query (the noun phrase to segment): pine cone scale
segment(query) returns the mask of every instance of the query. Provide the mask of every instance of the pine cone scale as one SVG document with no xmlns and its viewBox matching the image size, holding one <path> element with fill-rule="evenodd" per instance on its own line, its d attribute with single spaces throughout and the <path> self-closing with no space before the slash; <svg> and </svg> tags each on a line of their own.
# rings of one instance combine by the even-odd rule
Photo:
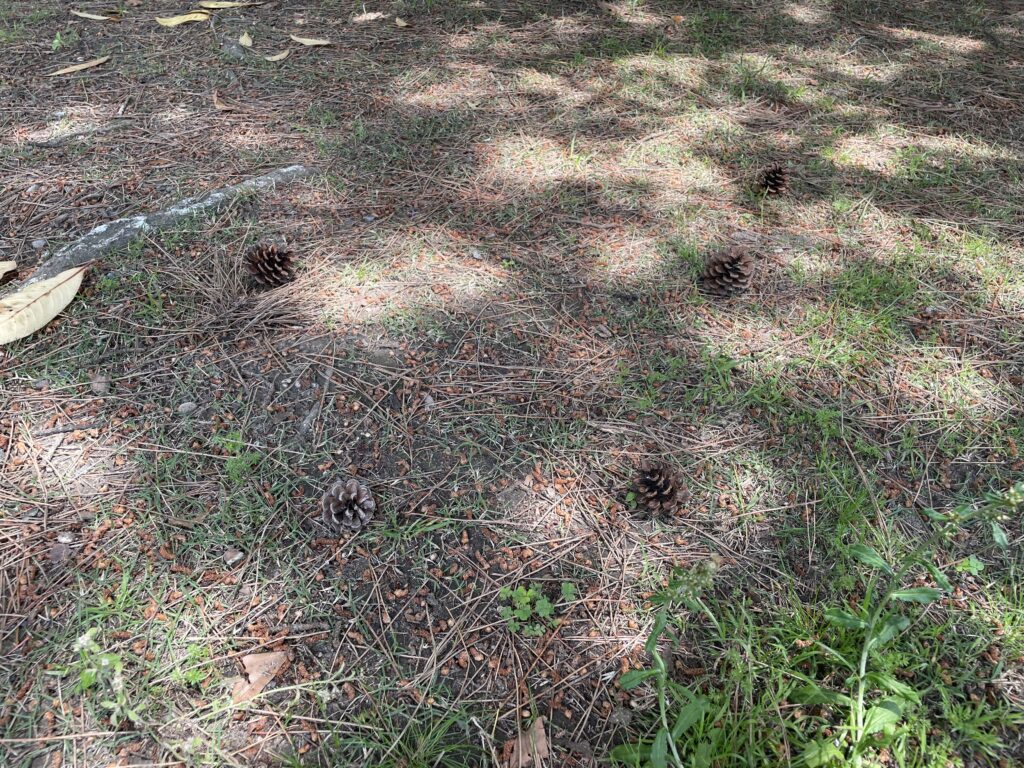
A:
<svg viewBox="0 0 1024 768">
<path fill-rule="evenodd" d="M 245 255 L 245 268 L 263 287 L 275 287 L 291 281 L 294 277 L 294 261 L 292 253 L 275 244 L 258 243 L 248 250 Z"/>
<path fill-rule="evenodd" d="M 721 250 L 711 255 L 707 263 L 704 274 L 704 284 L 708 291 L 722 295 L 729 295 L 739 293 L 748 289 L 752 281 L 755 264 L 753 257 L 746 249 L 739 246 L 733 246 Z"/>
<path fill-rule="evenodd" d="M 354 478 L 336 481 L 325 494 L 322 500 L 323 519 L 326 525 L 334 530 L 358 532 L 370 523 L 377 508 L 376 502 L 369 488 Z"/>
</svg>

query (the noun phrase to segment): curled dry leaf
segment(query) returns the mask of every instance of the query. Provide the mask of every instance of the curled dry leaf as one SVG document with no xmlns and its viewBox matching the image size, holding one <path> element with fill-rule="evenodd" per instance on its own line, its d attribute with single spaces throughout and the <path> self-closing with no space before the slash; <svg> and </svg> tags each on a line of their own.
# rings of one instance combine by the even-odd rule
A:
<svg viewBox="0 0 1024 768">
<path fill-rule="evenodd" d="M 507 768 L 540 768 L 550 756 L 549 746 L 544 727 L 545 718 L 542 716 L 537 718 L 528 730 L 520 732 L 514 742 Z"/>
<path fill-rule="evenodd" d="M 248 681 L 238 681 L 232 692 L 232 700 L 236 704 L 250 700 L 261 693 L 276 675 L 280 673 L 286 664 L 288 659 L 287 652 L 278 652 L 250 654 L 241 659 Z"/>
<path fill-rule="evenodd" d="M 2 277 L 11 271 L 17 269 L 17 264 L 13 261 L 0 261 L 0 277 Z"/>
<path fill-rule="evenodd" d="M 254 42 L 248 32 L 243 32 L 239 38 L 238 43 L 242 46 L 247 48 L 251 48 Z"/>
<path fill-rule="evenodd" d="M 382 12 L 365 12 L 352 17 L 352 23 L 364 23 L 384 18 L 385 14 Z"/>
<path fill-rule="evenodd" d="M 287 49 L 279 53 L 264 57 L 265 60 L 269 62 L 276 62 L 281 61 L 288 57 L 291 51 Z"/>
<path fill-rule="evenodd" d="M 220 111 L 231 111 L 235 109 L 235 107 L 221 101 L 217 90 L 212 91 L 212 99 L 215 108 Z"/>
<path fill-rule="evenodd" d="M 104 21 L 118 21 L 120 17 L 114 13 L 106 15 L 85 12 L 72 9 L 68 11 L 72 15 L 89 20 Z"/>
<path fill-rule="evenodd" d="M 156 20 L 159 25 L 166 27 L 175 27 L 179 25 L 191 22 L 197 22 L 204 21 L 209 19 L 209 13 L 206 11 L 195 11 L 171 17 L 157 17 Z"/>
<path fill-rule="evenodd" d="M 109 55 L 94 59 L 78 64 L 74 65 L 52 72 L 46 74 L 47 77 L 59 76 L 60 75 L 70 74 L 95 67 L 102 65 L 110 59 Z"/>
<path fill-rule="evenodd" d="M 197 4 L 202 8 L 215 10 L 247 7 L 261 5 L 263 2 L 235 2 L 227 0 L 203 0 Z"/>
<path fill-rule="evenodd" d="M 34 283 L 7 297 L 0 301 L 0 345 L 6 344 L 29 335 L 43 328 L 71 302 L 80 287 L 84 274 L 90 265 L 86 264 L 66 270 L 52 278 Z"/>
<path fill-rule="evenodd" d="M 401 28 L 408 27 L 409 23 L 399 17 L 395 17 L 395 25 Z"/>
<path fill-rule="evenodd" d="M 330 40 L 322 39 L 299 37 L 294 35 L 290 35 L 291 40 L 305 46 L 326 46 L 332 44 Z"/>
</svg>

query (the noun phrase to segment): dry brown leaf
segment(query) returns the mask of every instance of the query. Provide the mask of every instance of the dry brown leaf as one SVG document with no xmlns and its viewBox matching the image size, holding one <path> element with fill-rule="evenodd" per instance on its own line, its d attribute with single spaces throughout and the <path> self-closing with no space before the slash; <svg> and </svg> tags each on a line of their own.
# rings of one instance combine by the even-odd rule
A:
<svg viewBox="0 0 1024 768">
<path fill-rule="evenodd" d="M 263 2 L 235 2 L 227 0 L 203 0 L 197 4 L 202 8 L 214 10 L 247 7 L 261 5 Z"/>
<path fill-rule="evenodd" d="M 364 23 L 380 19 L 385 17 L 384 12 L 366 12 L 352 17 L 352 23 Z"/>
<path fill-rule="evenodd" d="M 221 101 L 217 90 L 212 91 L 212 100 L 215 108 L 220 111 L 231 111 L 235 109 L 235 107 Z"/>
<path fill-rule="evenodd" d="M 44 76 L 50 77 L 74 73 L 101 65 L 109 60 L 109 55 L 87 61 L 80 64 L 73 65 L 53 72 L 48 73 Z"/>
<path fill-rule="evenodd" d="M 264 57 L 265 60 L 269 62 L 276 62 L 284 60 L 290 54 L 290 50 L 286 49 L 280 53 Z"/>
<path fill-rule="evenodd" d="M 162 26 L 167 27 L 175 27 L 184 23 L 204 21 L 209 19 L 209 13 L 206 11 L 195 11 L 171 17 L 157 17 L 156 22 Z"/>
<path fill-rule="evenodd" d="M 305 46 L 323 46 L 332 45 L 331 41 L 325 39 L 321 39 L 300 37 L 293 35 L 289 35 L 292 40 Z"/>
<path fill-rule="evenodd" d="M 11 271 L 17 269 L 17 264 L 13 261 L 0 261 L 0 277 L 2 277 Z"/>
<path fill-rule="evenodd" d="M 248 32 L 243 32 L 238 41 L 240 45 L 247 48 L 251 48 L 254 42 Z"/>
<path fill-rule="evenodd" d="M 395 17 L 395 25 L 401 28 L 408 27 L 409 23 L 399 17 Z"/>
<path fill-rule="evenodd" d="M 510 759 L 507 768 L 530 768 L 535 766 L 539 768 L 550 755 L 548 742 L 544 728 L 544 722 L 545 718 L 542 716 L 537 718 L 528 730 L 520 732 L 514 743 Z"/>
<path fill-rule="evenodd" d="M 248 681 L 239 681 L 235 686 L 232 693 L 232 700 L 236 704 L 250 700 L 260 694 L 273 679 L 276 675 L 280 673 L 286 664 L 288 659 L 287 652 L 267 652 L 247 655 L 241 659 Z"/>
<path fill-rule="evenodd" d="M 6 344 L 29 335 L 43 328 L 67 306 L 76 295 L 89 264 L 66 270 L 52 278 L 29 285 L 0 301 L 0 345 Z"/>
<path fill-rule="evenodd" d="M 115 15 L 103 15 L 80 11 L 72 9 L 68 12 L 75 16 L 89 20 L 106 21 L 115 21 L 119 20 L 119 16 Z"/>
</svg>

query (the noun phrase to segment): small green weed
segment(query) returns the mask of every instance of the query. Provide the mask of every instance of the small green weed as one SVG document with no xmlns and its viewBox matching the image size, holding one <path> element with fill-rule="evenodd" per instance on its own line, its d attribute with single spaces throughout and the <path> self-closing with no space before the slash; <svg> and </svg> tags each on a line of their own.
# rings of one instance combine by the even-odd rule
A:
<svg viewBox="0 0 1024 768">
<path fill-rule="evenodd" d="M 530 637 L 538 637 L 554 624 L 555 605 L 537 587 L 520 585 L 514 589 L 504 586 L 499 593 L 500 599 L 510 602 L 500 608 L 499 613 L 506 622 L 510 631 L 516 633 L 521 631 L 523 635 Z M 565 603 L 573 601 L 576 596 L 576 586 L 571 582 L 562 582 L 560 590 L 561 601 Z"/>
</svg>

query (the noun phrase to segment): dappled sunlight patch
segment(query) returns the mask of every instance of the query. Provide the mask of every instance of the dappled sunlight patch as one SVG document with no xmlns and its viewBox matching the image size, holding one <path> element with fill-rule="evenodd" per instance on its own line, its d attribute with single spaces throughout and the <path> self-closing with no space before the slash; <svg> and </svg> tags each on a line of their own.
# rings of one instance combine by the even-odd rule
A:
<svg viewBox="0 0 1024 768">
<path fill-rule="evenodd" d="M 517 182 L 526 189 L 537 188 L 564 179 L 583 178 L 592 158 L 574 145 L 545 137 L 520 134 L 495 141 L 493 145 L 492 169 Z"/>
<path fill-rule="evenodd" d="M 921 41 L 930 44 L 929 50 L 939 48 L 949 52 L 960 54 L 977 54 L 987 49 L 989 44 L 975 38 L 958 35 L 944 35 L 903 27 L 896 27 L 881 25 L 877 28 L 896 39 L 901 40 Z"/>
<path fill-rule="evenodd" d="M 501 286 L 508 275 L 505 268 L 488 259 L 476 244 L 454 242 L 448 232 L 428 229 L 416 232 L 396 232 L 376 247 L 370 247 L 377 254 L 360 262 L 335 262 L 326 259 L 310 267 L 309 273 L 301 278 L 301 289 L 306 305 L 331 324 L 362 324 L 375 320 L 381 320 L 416 309 L 439 309 L 474 301 Z"/>
<path fill-rule="evenodd" d="M 833 16 L 825 3 L 804 2 L 804 3 L 791 2 L 784 5 L 783 12 L 795 21 L 803 24 L 812 25 L 823 25 L 832 21 Z"/>
<path fill-rule="evenodd" d="M 74 104 L 54 114 L 51 120 L 43 127 L 32 129 L 28 125 L 23 125 L 8 133 L 1 139 L 0 143 L 10 142 L 15 144 L 32 143 L 57 143 L 63 140 L 80 135 L 85 136 L 102 131 L 110 127 L 118 118 L 117 112 L 112 105 Z"/>
</svg>

